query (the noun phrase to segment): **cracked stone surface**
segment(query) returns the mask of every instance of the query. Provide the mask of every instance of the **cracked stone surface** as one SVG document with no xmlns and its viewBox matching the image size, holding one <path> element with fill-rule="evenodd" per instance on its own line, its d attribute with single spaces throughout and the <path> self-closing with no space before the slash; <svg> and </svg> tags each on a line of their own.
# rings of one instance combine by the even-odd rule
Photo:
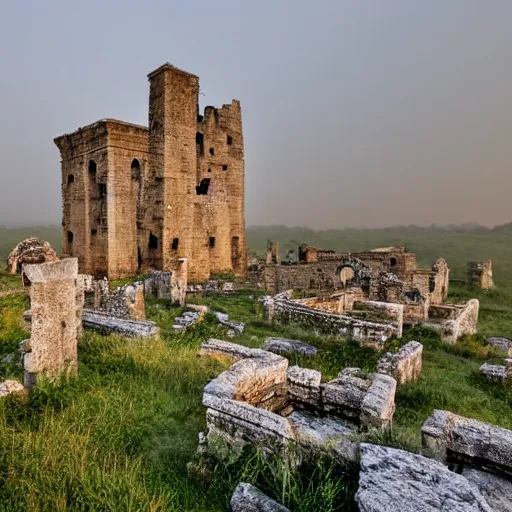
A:
<svg viewBox="0 0 512 512">
<path fill-rule="evenodd" d="M 287 508 L 277 503 L 251 484 L 241 482 L 236 488 L 230 501 L 231 509 L 234 512 L 291 512 Z"/>
<path fill-rule="evenodd" d="M 389 512 L 394 511 L 411 512 L 494 512 L 479 490 L 463 476 L 449 471 L 445 466 L 438 462 L 419 455 L 392 448 L 361 443 L 361 466 L 358 491 L 356 495 L 356 501 L 361 512 Z"/>
<path fill-rule="evenodd" d="M 297 353 L 303 356 L 310 357 L 315 356 L 318 352 L 317 348 L 304 342 L 297 340 L 283 338 L 269 337 L 265 341 L 263 349 L 282 355 Z"/>
</svg>

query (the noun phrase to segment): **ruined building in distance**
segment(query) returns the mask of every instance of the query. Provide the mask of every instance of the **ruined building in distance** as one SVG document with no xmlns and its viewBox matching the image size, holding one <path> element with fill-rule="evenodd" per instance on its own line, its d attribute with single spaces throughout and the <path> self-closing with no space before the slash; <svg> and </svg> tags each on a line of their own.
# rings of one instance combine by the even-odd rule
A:
<svg viewBox="0 0 512 512">
<path fill-rule="evenodd" d="M 145 127 L 111 119 L 104 119 L 54 139 L 61 153 L 63 213 L 63 254 L 78 257 L 80 272 L 114 279 L 152 270 L 175 270 L 180 258 L 188 258 L 188 281 L 199 282 L 208 280 L 212 272 L 233 272 L 240 277 L 246 274 L 246 244 L 244 210 L 244 151 L 240 102 L 235 100 L 221 108 L 206 107 L 203 116 L 198 113 L 199 78 L 166 63 L 148 75 L 149 83 L 149 127 Z"/>
</svg>

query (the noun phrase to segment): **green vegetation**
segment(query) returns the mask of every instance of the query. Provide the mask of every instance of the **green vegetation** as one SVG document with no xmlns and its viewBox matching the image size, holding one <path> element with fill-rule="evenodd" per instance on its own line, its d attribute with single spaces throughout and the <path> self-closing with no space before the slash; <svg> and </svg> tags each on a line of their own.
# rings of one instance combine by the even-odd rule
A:
<svg viewBox="0 0 512 512">
<path fill-rule="evenodd" d="M 184 311 L 163 300 L 147 299 L 147 313 L 162 329 L 161 339 L 135 341 L 116 336 L 103 337 L 87 331 L 79 350 L 79 379 L 54 385 L 44 384 L 37 387 L 26 400 L 12 398 L 0 400 L 0 511 L 227 511 L 231 492 L 241 479 L 253 483 L 295 511 L 333 511 L 353 509 L 352 497 L 357 483 L 357 467 L 340 467 L 324 461 L 293 472 L 280 457 L 264 458 L 259 450 L 247 449 L 237 458 L 232 456 L 222 460 L 196 455 L 198 433 L 204 429 L 205 411 L 200 401 L 205 383 L 227 367 L 214 359 L 196 357 L 200 344 L 209 337 L 226 338 L 213 316 L 208 314 L 204 322 L 180 334 L 172 331 L 173 318 Z M 398 389 L 393 431 L 367 437 L 372 441 L 418 451 L 420 447 L 420 426 L 436 407 L 512 429 L 512 386 L 491 385 L 481 379 L 478 370 L 481 362 L 498 360 L 502 356 L 486 344 L 487 335 L 512 337 L 512 272 L 506 264 L 511 248 L 496 252 L 497 238 L 512 235 L 486 232 L 451 233 L 450 244 L 442 232 L 428 247 L 426 256 L 419 251 L 429 243 L 419 234 L 405 232 L 401 240 L 411 239 L 410 248 L 418 251 L 422 262 L 444 254 L 452 267 L 463 269 L 466 259 L 493 257 L 498 287 L 486 292 L 459 285 L 450 287 L 450 300 L 464 300 L 473 296 L 481 299 L 480 334 L 464 338 L 455 346 L 442 345 L 437 332 L 418 328 L 407 330 L 402 341 L 390 340 L 389 349 L 414 339 L 424 343 L 424 370 L 419 381 Z M 269 326 L 262 320 L 257 299 L 259 292 L 245 291 L 229 296 L 216 295 L 195 297 L 191 302 L 210 304 L 213 310 L 229 313 L 231 320 L 247 322 L 246 331 L 233 341 L 252 347 L 261 347 L 267 335 L 301 339 L 321 349 L 315 358 L 290 357 L 290 363 L 321 370 L 326 381 L 335 377 L 345 366 L 358 366 L 371 373 L 380 354 L 351 340 L 317 335 L 294 326 Z M 27 337 L 21 315 L 30 306 L 23 292 L 0 297 L 0 358 L 16 351 L 19 342 Z M 345 230 L 342 237 L 356 249 L 399 242 L 382 231 L 358 240 Z M 15 360 L 0 366 L 0 378 L 23 378 Z M 0 290 L 17 290 L 20 279 L 1 273 Z M 334 243 L 308 240 L 323 247 Z M 195 461 L 194 471 L 187 470 L 188 461 Z M 475 241 L 458 245 L 464 237 Z M 482 241 L 489 236 L 489 246 Z"/>
</svg>

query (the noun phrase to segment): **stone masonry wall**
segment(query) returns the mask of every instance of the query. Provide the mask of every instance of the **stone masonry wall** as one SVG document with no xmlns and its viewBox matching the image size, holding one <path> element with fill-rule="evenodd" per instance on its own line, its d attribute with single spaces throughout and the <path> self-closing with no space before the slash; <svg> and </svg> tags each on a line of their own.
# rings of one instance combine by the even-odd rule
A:
<svg viewBox="0 0 512 512">
<path fill-rule="evenodd" d="M 152 270 L 176 270 L 180 258 L 187 258 L 190 282 L 203 282 L 209 279 L 211 272 L 232 272 L 243 278 L 246 273 L 246 248 L 244 206 L 244 151 L 240 101 L 235 100 L 221 108 L 207 107 L 203 117 L 198 112 L 199 78 L 167 63 L 148 75 L 150 83 L 149 128 L 106 119 L 54 139 L 62 158 L 63 238 L 63 251 L 65 255 L 78 257 L 80 272 L 115 279 Z"/>
</svg>

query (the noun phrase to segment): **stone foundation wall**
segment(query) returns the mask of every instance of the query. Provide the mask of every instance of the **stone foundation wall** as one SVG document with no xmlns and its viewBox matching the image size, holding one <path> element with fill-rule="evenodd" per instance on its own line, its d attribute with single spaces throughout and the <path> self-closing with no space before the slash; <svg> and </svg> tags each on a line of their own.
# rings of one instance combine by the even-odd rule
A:
<svg viewBox="0 0 512 512">
<path fill-rule="evenodd" d="M 442 341 L 449 344 L 455 344 L 460 335 L 467 334 L 476 334 L 477 328 L 479 309 L 479 301 L 476 299 L 472 299 L 465 304 L 461 305 L 445 305 L 431 306 L 429 309 L 429 320 L 425 325 L 439 329 L 441 334 Z"/>
<path fill-rule="evenodd" d="M 494 284 L 493 279 L 492 260 L 490 259 L 484 262 L 480 261 L 471 261 L 467 263 L 467 280 L 468 284 L 482 289 L 488 289 L 493 288 Z"/>
</svg>

